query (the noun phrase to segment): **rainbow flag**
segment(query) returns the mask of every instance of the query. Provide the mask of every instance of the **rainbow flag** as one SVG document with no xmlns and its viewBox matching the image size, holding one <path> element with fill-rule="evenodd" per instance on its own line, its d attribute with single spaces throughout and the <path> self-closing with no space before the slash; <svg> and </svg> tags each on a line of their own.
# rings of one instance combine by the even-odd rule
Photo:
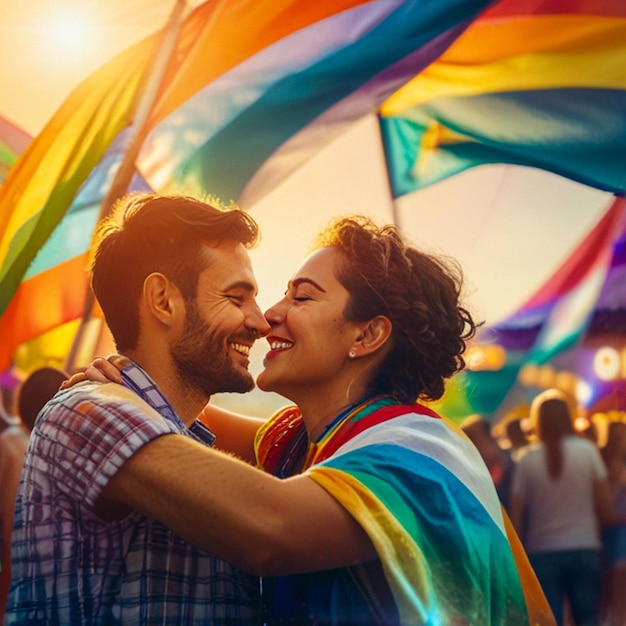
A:
<svg viewBox="0 0 626 626">
<path fill-rule="evenodd" d="M 447 415 L 462 418 L 474 413 L 491 414 L 495 412 L 517 380 L 521 370 L 526 366 L 537 368 L 554 361 L 568 351 L 575 351 L 589 334 L 604 332 L 622 332 L 626 327 L 626 291 L 623 286 L 626 275 L 626 198 L 617 198 L 598 223 L 557 271 L 514 313 L 498 323 L 481 330 L 472 350 L 488 350 L 497 347 L 504 349 L 507 356 L 503 366 L 494 370 L 484 369 L 466 370 L 450 382 L 443 400 L 431 405 Z"/>
<path fill-rule="evenodd" d="M 5 180 L 9 171 L 19 156 L 26 148 L 32 139 L 30 135 L 4 118 L 0 117 L 0 186 Z"/>
<path fill-rule="evenodd" d="M 243 207 L 252 192 L 257 197 L 315 153 L 315 148 L 340 133 L 348 123 L 377 108 L 385 98 L 436 58 L 492 0 L 442 0 L 425 4 L 422 0 L 321 0 L 315 3 L 291 0 L 216 0 L 199 5 L 184 21 L 164 79 L 146 125 L 147 138 L 137 160 L 136 187 L 239 199 Z M 138 98 L 159 41 L 157 33 L 124 52 L 87 79 L 73 92 L 16 164 L 0 193 L 0 355 L 0 372 L 10 366 L 15 348 L 27 339 L 81 316 L 86 287 L 84 262 L 98 203 L 119 163 Z M 36 254 L 54 231 L 55 241 L 31 264 Z M 96 204 L 81 201 L 79 192 L 93 198 Z M 264 165 L 271 157 L 278 169 Z M 97 189 L 95 196 L 86 187 Z"/>
<path fill-rule="evenodd" d="M 474 166 L 491 163 L 506 163 L 540 168 L 616 194 L 626 193 L 626 3 L 616 0 L 501 0 L 477 19 L 444 54 L 383 104 L 379 117 L 393 195 L 397 198 Z"/>
<path fill-rule="evenodd" d="M 7 370 L 19 345 L 80 317 L 83 312 L 87 287 L 86 256 L 102 193 L 97 191 L 94 205 L 94 186 L 89 180 L 104 177 L 111 162 L 108 151 L 125 138 L 123 132 L 131 121 L 135 96 L 142 82 L 142 57 L 153 53 L 157 41 L 149 39 L 128 50 L 90 77 L 71 94 L 14 165 L 0 191 L 0 334 L 0 371 Z M 67 356 L 74 328 L 61 333 L 63 342 L 55 331 L 57 351 Z M 64 223 L 54 231 L 65 213 Z M 57 363 L 58 353 L 51 359 Z"/>
<path fill-rule="evenodd" d="M 305 472 L 338 500 L 367 532 L 377 551 L 402 624 L 461 624 L 537 626 L 554 624 L 553 617 L 519 541 L 499 502 L 492 480 L 476 448 L 460 429 L 419 404 L 408 406 L 399 405 L 390 398 L 375 398 L 353 408 L 331 425 L 318 441 L 309 445 Z M 290 457 L 290 443 L 301 428 L 292 408 L 278 413 L 258 432 L 256 444 L 258 463 L 270 473 Z M 355 567 L 354 575 L 366 590 L 370 589 L 366 572 Z M 367 595 L 368 604 L 376 607 L 378 598 L 371 590 Z M 317 597 L 314 592 L 307 594 L 313 606 Z M 308 584 L 316 585 L 314 576 Z"/>
</svg>

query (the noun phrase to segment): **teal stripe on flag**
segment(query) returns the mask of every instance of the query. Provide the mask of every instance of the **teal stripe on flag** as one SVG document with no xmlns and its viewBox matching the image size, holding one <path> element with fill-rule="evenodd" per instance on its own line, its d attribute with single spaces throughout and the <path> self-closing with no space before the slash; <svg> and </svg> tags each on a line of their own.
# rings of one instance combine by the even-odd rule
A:
<svg viewBox="0 0 626 626">
<path fill-rule="evenodd" d="M 590 88 L 524 91 L 435 100 L 410 110 L 400 117 L 380 118 L 380 124 L 394 197 L 399 197 L 475 166 L 493 163 L 504 163 L 541 168 L 594 187 L 618 194 L 626 193 L 626 91 Z M 435 122 L 462 136 L 448 143 L 445 139 L 434 146 L 422 145 L 426 133 Z"/>
<path fill-rule="evenodd" d="M 264 92 L 233 118 L 229 110 L 219 112 L 227 121 L 199 146 L 193 148 L 172 174 L 174 181 L 185 189 L 204 189 L 227 200 L 236 198 L 257 169 L 286 141 L 330 108 L 381 74 L 388 68 L 447 32 L 451 43 L 464 27 L 458 24 L 473 15 L 488 3 L 475 0 L 426 4 L 418 0 L 399 3 L 397 9 L 379 25 L 343 47 L 299 70 L 282 77 L 273 77 L 268 85 L 256 85 L 254 90 Z M 243 85 L 232 90 L 232 106 L 237 107 L 241 97 L 246 98 L 248 89 Z M 435 58 L 426 52 L 421 66 L 416 60 L 415 73 Z M 396 87 L 413 76 L 408 72 Z M 186 125 L 181 119 L 182 110 L 177 112 L 179 123 Z M 235 70 L 229 78 L 234 81 L 238 78 Z M 196 101 L 195 111 L 203 110 Z M 444 9 L 444 5 L 453 7 L 454 11 Z M 211 100 L 208 96 L 206 105 L 210 108 Z M 297 45 L 297 36 L 292 43 Z M 153 135 L 158 136 L 158 128 Z"/>
<path fill-rule="evenodd" d="M 484 616 L 476 613 L 488 606 L 493 623 L 510 623 L 511 615 L 525 614 L 525 601 L 515 562 L 506 536 L 493 520 L 483 505 L 461 480 L 438 461 L 403 447 L 390 444 L 379 444 L 347 452 L 326 461 L 321 465 L 348 473 L 354 477 L 378 498 L 414 539 L 421 549 L 431 573 L 437 596 L 443 604 L 447 603 L 446 590 L 458 596 L 451 603 L 460 615 L 473 616 L 477 625 Z"/>
</svg>

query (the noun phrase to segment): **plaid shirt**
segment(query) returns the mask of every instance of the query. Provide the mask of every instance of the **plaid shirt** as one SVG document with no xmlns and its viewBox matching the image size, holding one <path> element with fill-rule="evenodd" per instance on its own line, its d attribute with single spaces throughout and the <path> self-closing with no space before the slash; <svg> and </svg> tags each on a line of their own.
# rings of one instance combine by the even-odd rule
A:
<svg viewBox="0 0 626 626">
<path fill-rule="evenodd" d="M 211 446 L 215 437 L 198 421 L 188 430 L 147 375 L 134 364 L 123 371 L 124 386 L 86 382 L 57 394 L 39 416 L 29 444 L 17 498 L 12 553 L 12 583 L 5 624 L 95 625 L 104 624 L 190 624 L 239 626 L 258 623 L 259 580 L 191 546 L 157 521 L 134 512 L 116 521 L 106 521 L 94 513 L 94 504 L 118 468 L 145 444 L 163 434 L 180 433 Z"/>
</svg>

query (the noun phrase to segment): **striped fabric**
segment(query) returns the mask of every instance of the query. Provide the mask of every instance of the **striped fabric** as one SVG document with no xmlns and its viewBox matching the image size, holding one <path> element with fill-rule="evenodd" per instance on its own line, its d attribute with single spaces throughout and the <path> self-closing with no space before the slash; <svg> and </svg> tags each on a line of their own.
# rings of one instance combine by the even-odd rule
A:
<svg viewBox="0 0 626 626">
<path fill-rule="evenodd" d="M 475 624 L 504 626 L 554 624 L 552 616 L 523 550 L 502 509 L 489 474 L 475 447 L 456 427 L 421 405 L 401 406 L 385 398 L 356 407 L 308 449 L 307 474 L 341 502 L 365 529 L 375 545 L 402 624 L 413 625 Z M 261 433 L 257 447 L 261 464 L 271 470 L 264 462 L 263 450 L 269 451 L 271 442 L 283 439 L 270 422 Z M 375 592 L 370 600 L 376 605 Z M 273 432 L 271 441 L 265 438 Z"/>
<path fill-rule="evenodd" d="M 494 0 L 320 0 L 312 3 L 300 0 L 217 0 L 201 4 L 184 21 L 161 88 L 147 122 L 147 137 L 136 165 L 143 176 L 134 180 L 138 188 L 217 195 L 226 200 L 239 198 L 243 208 L 311 157 L 322 143 L 330 141 L 352 121 L 375 109 L 382 101 L 435 58 L 462 32 L 466 24 Z M 140 42 L 93 74 L 71 94 L 12 170 L 0 193 L 0 315 L 9 314 L 1 333 L 12 340 L 0 346 L 0 372 L 8 367 L 17 344 L 80 316 L 85 288 L 84 258 L 99 205 L 125 148 L 143 78 L 157 45 L 157 34 Z M 29 265 L 63 217 L 53 241 L 37 260 L 37 268 Z M 275 166 L 263 166 L 270 157 Z"/>
<path fill-rule="evenodd" d="M 422 0 L 347 0 L 310 3 L 269 0 L 256 4 L 255 10 L 245 14 L 223 2 L 235 24 L 230 32 L 241 33 L 234 64 L 214 72 L 213 64 L 222 65 L 220 56 L 215 60 L 206 49 L 209 74 L 199 89 L 171 110 L 148 137 L 145 149 L 137 165 L 152 187 L 202 193 L 208 190 L 225 199 L 238 199 L 242 205 L 258 199 L 314 154 L 316 149 L 341 132 L 349 123 L 375 110 L 383 100 L 433 60 L 460 34 L 471 18 L 491 1 L 449 0 L 431 4 Z"/>
<path fill-rule="evenodd" d="M 27 147 L 31 139 L 30 135 L 19 128 L 4 118 L 0 117 L 0 186 L 7 177 L 9 171 L 19 156 Z"/>
<path fill-rule="evenodd" d="M 490 163 L 509 163 L 545 169 L 592 186 L 617 193 L 626 192 L 626 2 L 611 0 L 501 0 L 478 19 L 440 58 L 381 106 L 380 121 L 394 196 L 399 197 L 474 166 Z"/>
<path fill-rule="evenodd" d="M 626 333 L 626 198 L 616 198 L 603 217 L 554 274 L 513 314 L 493 325 L 482 329 L 474 344 L 477 349 L 499 347 L 506 351 L 505 363 L 497 370 L 464 371 L 450 381 L 444 399 L 433 406 L 450 416 L 462 418 L 474 413 L 492 414 L 499 409 L 510 390 L 514 390 L 520 372 L 525 366 L 538 367 L 559 361 L 560 368 L 593 382 L 594 391 L 584 402 L 589 406 L 608 391 L 606 382 L 598 380 L 594 372 L 586 371 L 590 358 L 582 353 L 587 338 L 604 333 Z M 536 390 L 531 384 L 525 395 L 531 399 Z"/>
</svg>

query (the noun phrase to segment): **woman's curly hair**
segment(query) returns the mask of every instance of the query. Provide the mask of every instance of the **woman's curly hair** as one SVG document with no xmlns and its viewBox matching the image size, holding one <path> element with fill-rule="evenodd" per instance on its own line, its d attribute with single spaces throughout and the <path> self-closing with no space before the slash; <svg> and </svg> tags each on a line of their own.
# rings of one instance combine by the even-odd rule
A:
<svg viewBox="0 0 626 626">
<path fill-rule="evenodd" d="M 436 400 L 443 395 L 446 379 L 465 367 L 463 356 L 467 341 L 473 337 L 478 326 L 468 311 L 459 302 L 462 285 L 462 272 L 456 261 L 433 256 L 408 245 L 396 227 L 391 225 L 379 226 L 363 215 L 338 218 L 319 234 L 315 241 L 314 248 L 337 247 L 343 254 L 344 261 L 338 271 L 338 279 L 351 295 L 344 314 L 350 321 L 364 321 L 379 315 L 386 315 L 393 324 L 391 349 L 371 383 L 370 393 L 392 395 L 401 402 L 413 402 L 417 400 Z"/>
</svg>

